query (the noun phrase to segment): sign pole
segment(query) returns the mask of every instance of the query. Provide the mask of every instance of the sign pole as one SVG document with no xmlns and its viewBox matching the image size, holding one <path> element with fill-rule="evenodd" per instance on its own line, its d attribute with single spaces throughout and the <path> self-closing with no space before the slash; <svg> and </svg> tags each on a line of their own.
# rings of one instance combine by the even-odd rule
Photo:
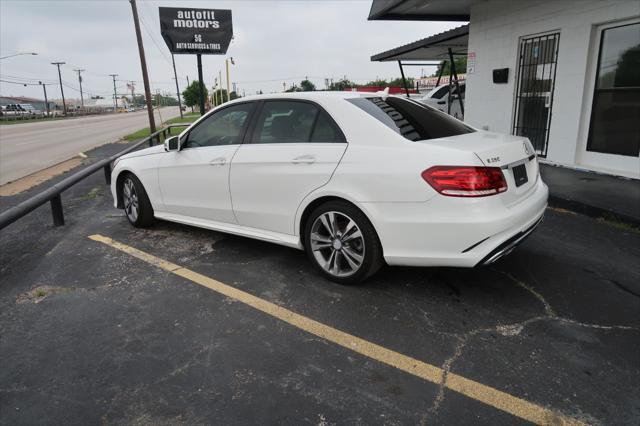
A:
<svg viewBox="0 0 640 426">
<path fill-rule="evenodd" d="M 204 87 L 202 68 L 202 63 L 201 54 L 197 54 L 197 66 L 198 70 L 199 88 L 199 94 L 200 114 L 203 115 L 205 114 L 205 108 Z"/>
</svg>

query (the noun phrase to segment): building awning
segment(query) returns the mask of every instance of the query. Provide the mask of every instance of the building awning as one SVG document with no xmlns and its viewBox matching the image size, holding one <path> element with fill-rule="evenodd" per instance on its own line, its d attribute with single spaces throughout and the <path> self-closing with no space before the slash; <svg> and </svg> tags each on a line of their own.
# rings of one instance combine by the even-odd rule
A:
<svg viewBox="0 0 640 426">
<path fill-rule="evenodd" d="M 372 56 L 370 61 L 392 61 L 415 60 L 430 60 L 437 61 L 444 60 L 449 58 L 449 48 L 454 55 L 461 56 L 467 56 L 468 47 L 469 24 L 446 31 L 384 52 Z"/>
<path fill-rule="evenodd" d="M 471 0 L 373 0 L 368 20 L 404 20 L 427 21 L 470 21 L 470 16 Z"/>
</svg>

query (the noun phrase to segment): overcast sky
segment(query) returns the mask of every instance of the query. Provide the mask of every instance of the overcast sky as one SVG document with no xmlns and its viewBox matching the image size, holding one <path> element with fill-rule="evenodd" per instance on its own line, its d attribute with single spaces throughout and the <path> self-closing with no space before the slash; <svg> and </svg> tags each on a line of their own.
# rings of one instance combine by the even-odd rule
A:
<svg viewBox="0 0 640 426">
<path fill-rule="evenodd" d="M 142 22 L 143 39 L 153 90 L 175 93 L 170 54 L 160 34 L 158 6 L 232 9 L 234 37 L 227 53 L 237 64 L 231 68 L 231 81 L 237 83 L 239 92 L 247 93 L 281 91 L 283 81 L 290 85 L 308 76 L 319 88 L 324 88 L 324 78 L 340 79 L 344 76 L 357 82 L 365 82 L 377 78 L 399 78 L 398 63 L 371 62 L 369 56 L 463 24 L 454 23 L 366 21 L 372 0 L 349 1 L 345 0 L 219 1 L 166 1 L 138 0 L 138 9 Z M 40 81 L 57 83 L 57 72 L 51 61 L 65 61 L 62 71 L 66 98 L 79 98 L 77 75 L 73 68 L 83 68 L 83 87 L 86 93 L 110 97 L 113 92 L 112 73 L 118 74 L 118 92 L 124 92 L 127 80 L 137 80 L 136 91 L 143 91 L 141 72 L 130 5 L 127 0 L 60 1 L 50 0 L 0 0 L 0 57 L 19 52 L 37 52 L 38 56 L 18 56 L 0 61 L 1 80 L 36 83 Z M 192 80 L 197 78 L 196 55 L 175 55 L 181 91 L 186 84 L 187 75 Z M 7 83 L 1 81 L 0 95 L 42 97 L 42 87 Z M 223 68 L 224 56 L 204 55 L 203 62 L 206 85 L 211 88 L 214 76 Z M 53 86 L 48 90 L 50 97 L 60 98 L 59 87 Z M 407 75 L 418 76 L 421 71 L 419 67 L 407 67 Z"/>
</svg>

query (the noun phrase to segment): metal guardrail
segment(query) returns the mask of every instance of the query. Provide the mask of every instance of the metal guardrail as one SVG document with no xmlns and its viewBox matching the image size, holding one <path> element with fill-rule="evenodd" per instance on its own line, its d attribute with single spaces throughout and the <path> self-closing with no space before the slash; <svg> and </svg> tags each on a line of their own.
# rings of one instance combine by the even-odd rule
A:
<svg viewBox="0 0 640 426">
<path fill-rule="evenodd" d="M 192 123 L 176 123 L 163 128 L 122 151 L 110 157 L 100 160 L 66 178 L 47 189 L 32 197 L 8 209 L 0 214 L 0 229 L 4 228 L 49 201 L 51 205 L 54 226 L 60 226 L 64 225 L 64 218 L 61 194 L 67 189 L 101 169 L 103 169 L 105 178 L 107 184 L 111 184 L 111 163 L 121 156 L 133 151 L 143 145 L 148 143 L 150 147 L 154 145 L 154 140 L 158 140 L 161 133 L 165 139 L 172 128 L 189 126 Z"/>
</svg>

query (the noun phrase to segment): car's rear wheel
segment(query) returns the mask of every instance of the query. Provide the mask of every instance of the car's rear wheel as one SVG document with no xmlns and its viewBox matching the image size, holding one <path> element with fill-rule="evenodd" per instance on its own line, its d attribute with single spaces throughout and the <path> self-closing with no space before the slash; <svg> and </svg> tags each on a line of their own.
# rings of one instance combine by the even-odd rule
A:
<svg viewBox="0 0 640 426">
<path fill-rule="evenodd" d="M 129 222 L 136 227 L 150 227 L 154 222 L 154 212 L 147 194 L 142 184 L 136 176 L 129 173 L 124 178 L 122 184 L 122 197 L 125 213 Z"/>
<path fill-rule="evenodd" d="M 343 284 L 357 284 L 374 274 L 383 265 L 382 250 L 378 237 L 371 223 L 361 211 L 351 204 L 340 201 L 331 201 L 317 207 L 310 215 L 305 227 L 304 240 L 307 253 L 312 262 L 322 274 L 333 281 Z"/>
</svg>

